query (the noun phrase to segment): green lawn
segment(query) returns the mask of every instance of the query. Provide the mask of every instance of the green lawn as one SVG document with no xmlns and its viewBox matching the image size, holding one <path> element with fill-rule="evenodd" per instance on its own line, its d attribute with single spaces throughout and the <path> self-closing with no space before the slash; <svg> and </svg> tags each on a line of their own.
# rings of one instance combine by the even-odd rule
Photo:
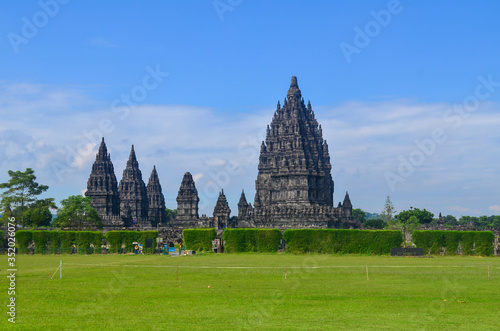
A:
<svg viewBox="0 0 500 331">
<path fill-rule="evenodd" d="M 412 258 L 393 258 L 386 256 L 357 256 L 258 254 L 207 254 L 185 257 L 118 255 L 17 255 L 16 325 L 7 322 L 8 284 L 6 276 L 7 256 L 3 255 L 0 286 L 3 311 L 0 329 L 41 330 L 237 330 L 266 330 L 385 329 L 398 330 L 421 329 L 500 330 L 500 257 L 458 257 Z M 49 274 L 55 273 L 61 258 L 63 262 L 63 279 L 59 279 L 59 271 L 51 280 Z M 367 281 L 366 264 L 370 273 Z M 488 281 L 488 264 L 491 268 Z"/>
</svg>

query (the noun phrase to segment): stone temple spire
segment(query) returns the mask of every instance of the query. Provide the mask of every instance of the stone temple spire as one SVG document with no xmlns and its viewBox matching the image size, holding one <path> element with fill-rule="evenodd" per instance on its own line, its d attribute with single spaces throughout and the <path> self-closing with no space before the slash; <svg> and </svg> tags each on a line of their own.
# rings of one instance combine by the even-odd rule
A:
<svg viewBox="0 0 500 331">
<path fill-rule="evenodd" d="M 242 191 L 239 202 L 238 203 L 238 217 L 239 219 L 243 219 L 247 217 L 248 215 L 249 203 L 248 205 L 244 191 Z"/>
<path fill-rule="evenodd" d="M 163 224 L 166 219 L 166 209 L 164 196 L 162 190 L 157 172 L 155 166 L 154 166 L 147 185 L 147 195 L 149 207 L 148 208 L 148 219 L 152 226 L 156 226 L 158 224 Z"/>
<path fill-rule="evenodd" d="M 292 76 L 291 80 L 291 84 L 287 94 L 287 98 L 290 100 L 292 98 L 296 98 L 300 100 L 302 96 L 301 94 L 301 90 L 299 89 L 296 76 Z"/>
<path fill-rule="evenodd" d="M 333 207 L 333 201 L 334 183 L 331 174 L 331 163 L 328 145 L 323 138 L 323 130 L 316 119 L 310 101 L 306 105 L 297 81 L 297 77 L 293 76 L 284 103 L 278 105 L 270 124 L 266 132 L 266 137 L 261 147 L 258 169 L 258 175 L 255 184 L 256 191 L 252 216 L 256 227 L 300 228 L 321 227 L 350 227 L 352 222 L 347 209 Z"/>
<path fill-rule="evenodd" d="M 289 102 L 280 109 L 276 110 L 267 135 L 262 147 L 258 165 L 259 172 L 256 183 L 256 192 L 259 201 L 255 201 L 254 206 L 268 207 L 274 205 L 283 207 L 292 204 L 307 206 L 316 205 L 333 206 L 333 181 L 331 175 L 331 166 L 328 148 L 323 139 L 322 133 L 312 111 L 308 110 L 301 100 L 301 92 L 298 86 L 296 77 L 294 75 L 287 95 Z"/>
<path fill-rule="evenodd" d="M 350 219 L 352 216 L 352 204 L 348 193 L 347 191 L 342 204 L 342 214 L 346 217 Z"/>
<path fill-rule="evenodd" d="M 105 225 L 121 225 L 114 223 L 119 223 L 120 207 L 119 193 L 117 187 L 117 180 L 114 172 L 114 168 L 112 163 L 103 137 L 87 183 L 87 191 L 85 192 L 85 196 L 90 197 L 92 206 L 96 209 L 98 215 L 102 218 Z"/>
<path fill-rule="evenodd" d="M 213 213 L 215 225 L 219 230 L 225 228 L 229 227 L 229 219 L 231 211 L 228 204 L 226 197 L 223 190 L 219 193 L 219 196 Z"/>
<path fill-rule="evenodd" d="M 346 194 L 342 205 L 344 206 L 342 207 L 351 207 L 352 209 L 352 206 L 348 192 L 346 192 Z"/>
<path fill-rule="evenodd" d="M 142 226 L 150 224 L 147 220 L 148 216 L 148 203 L 146 186 L 142 179 L 142 174 L 139 168 L 139 164 L 137 160 L 133 144 L 131 150 L 131 151 L 118 188 L 121 200 L 120 209 L 122 216 L 126 221 L 131 222 L 131 226 L 138 225 Z"/>
<path fill-rule="evenodd" d="M 192 176 L 190 172 L 186 172 L 183 177 L 176 201 L 177 201 L 177 213 L 176 220 L 181 222 L 186 221 L 197 221 L 199 217 L 198 211 L 198 207 L 199 199 L 197 190 Z"/>
</svg>

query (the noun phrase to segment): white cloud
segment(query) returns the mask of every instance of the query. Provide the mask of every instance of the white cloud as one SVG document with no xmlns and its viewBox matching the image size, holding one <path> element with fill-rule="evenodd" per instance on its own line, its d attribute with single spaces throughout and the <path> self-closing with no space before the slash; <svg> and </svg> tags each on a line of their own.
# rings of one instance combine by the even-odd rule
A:
<svg viewBox="0 0 500 331">
<path fill-rule="evenodd" d="M 496 212 L 500 212 L 500 206 L 498 205 L 492 205 L 491 207 L 490 205 L 488 209 L 491 211 Z"/>
<path fill-rule="evenodd" d="M 195 183 L 199 181 L 204 176 L 203 173 L 198 173 L 193 175 L 193 179 L 195 182 Z"/>
</svg>

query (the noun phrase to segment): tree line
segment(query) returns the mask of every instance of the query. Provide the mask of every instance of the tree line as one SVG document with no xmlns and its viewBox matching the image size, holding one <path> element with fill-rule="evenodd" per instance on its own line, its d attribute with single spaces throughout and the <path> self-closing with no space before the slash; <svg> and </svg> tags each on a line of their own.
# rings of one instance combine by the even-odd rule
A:
<svg viewBox="0 0 500 331">
<path fill-rule="evenodd" d="M 426 210 L 412 207 L 408 210 L 397 213 L 393 204 L 389 196 L 386 200 L 384 208 L 380 214 L 374 214 L 368 213 L 360 209 L 353 209 L 352 215 L 354 219 L 362 223 L 364 227 L 376 229 L 399 229 L 410 234 L 413 230 L 419 229 L 420 225 L 427 224 L 437 225 L 440 218 L 435 218 L 433 213 Z M 462 216 L 458 219 L 452 215 L 440 216 L 444 227 L 451 227 L 470 224 L 477 229 L 483 229 L 495 227 L 500 227 L 500 215 L 484 216 Z"/>
</svg>

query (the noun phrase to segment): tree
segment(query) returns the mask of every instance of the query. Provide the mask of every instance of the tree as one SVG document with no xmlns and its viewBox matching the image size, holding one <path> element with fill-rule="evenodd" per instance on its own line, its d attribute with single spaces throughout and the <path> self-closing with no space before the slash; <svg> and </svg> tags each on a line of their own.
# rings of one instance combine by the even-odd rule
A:
<svg viewBox="0 0 500 331">
<path fill-rule="evenodd" d="M 446 215 L 448 216 L 443 217 L 443 224 L 446 225 L 451 226 L 455 226 L 459 224 L 457 218 L 451 215 Z"/>
<path fill-rule="evenodd" d="M 177 209 L 173 209 L 166 208 L 166 224 L 170 224 L 170 222 L 174 220 L 176 218 L 177 214 Z"/>
<path fill-rule="evenodd" d="M 385 206 L 381 214 L 380 215 L 381 219 L 388 224 L 390 224 L 394 219 L 394 215 L 396 212 L 396 211 L 392 202 L 389 196 L 388 195 L 385 204 Z"/>
<path fill-rule="evenodd" d="M 25 227 L 26 212 L 37 200 L 37 196 L 41 194 L 47 190 L 49 186 L 37 184 L 33 169 L 27 168 L 24 172 L 20 171 L 15 171 L 9 170 L 8 174 L 10 177 L 9 181 L 5 183 L 0 183 L 0 189 L 8 189 L 0 195 L 2 199 L 0 203 L 5 213 L 7 207 L 10 209 L 13 216 L 21 220 L 22 227 Z"/>
<path fill-rule="evenodd" d="M 38 200 L 32 204 L 30 208 L 26 210 L 25 215 L 25 221 L 27 226 L 30 226 L 35 229 L 41 226 L 49 226 L 52 221 L 52 214 L 51 209 L 58 209 L 54 202 L 54 198 L 50 198 L 46 199 Z"/>
<path fill-rule="evenodd" d="M 75 227 L 80 229 L 87 228 L 102 228 L 103 224 L 101 219 L 98 215 L 97 211 L 91 206 L 91 198 L 78 195 L 73 195 L 61 201 L 62 208 L 58 210 L 57 217 L 53 223 L 54 226 L 63 227 Z"/>
<path fill-rule="evenodd" d="M 381 215 L 377 213 L 374 213 L 366 212 L 366 218 L 367 220 L 372 219 L 376 220 L 377 219 L 381 219 Z"/>
<path fill-rule="evenodd" d="M 10 204 L 7 199 L 7 201 L 2 201 L 2 206 L 0 207 L 3 212 L 0 220 L 1 224 L 7 225 L 6 224 L 11 221 L 10 220 L 11 217 L 14 217 L 14 215 L 11 209 Z"/>
<path fill-rule="evenodd" d="M 410 209 L 406 211 L 405 210 L 396 215 L 396 219 L 404 223 L 412 216 L 415 216 L 419 222 L 419 223 L 424 224 L 431 223 L 433 220 L 434 214 L 433 214 L 425 209 L 421 210 L 417 208 L 410 207 Z"/>
<path fill-rule="evenodd" d="M 412 215 L 407 219 L 405 221 L 399 220 L 397 221 L 403 233 L 403 237 L 405 241 L 409 241 L 411 239 L 411 235 L 413 231 L 418 229 L 421 226 L 417 217 Z"/>
<path fill-rule="evenodd" d="M 358 208 L 352 210 L 352 218 L 355 220 L 359 221 L 360 223 L 364 223 L 366 220 L 366 212 Z"/>
<path fill-rule="evenodd" d="M 365 228 L 383 229 L 386 225 L 386 223 L 381 219 L 368 219 L 363 224 Z"/>
<path fill-rule="evenodd" d="M 472 216 L 461 216 L 459 222 L 460 225 L 465 225 L 470 223 L 471 222 L 473 226 L 477 228 L 478 229 L 482 229 L 494 227 L 500 227 L 500 216 L 494 216 L 496 215 L 488 216 L 483 215 L 478 217 Z"/>
</svg>

